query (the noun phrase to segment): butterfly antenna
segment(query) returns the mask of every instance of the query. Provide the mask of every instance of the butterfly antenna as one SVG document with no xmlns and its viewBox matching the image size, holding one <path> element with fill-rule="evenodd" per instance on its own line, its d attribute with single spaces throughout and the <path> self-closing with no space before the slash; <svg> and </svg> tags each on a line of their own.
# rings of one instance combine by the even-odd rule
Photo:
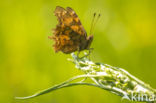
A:
<svg viewBox="0 0 156 103">
<path fill-rule="evenodd" d="M 101 15 L 102 14 L 99 14 L 95 22 L 92 27 L 92 29 L 94 29 L 96 24 L 98 21 Z"/>
<path fill-rule="evenodd" d="M 95 20 L 96 13 L 94 13 L 93 18 L 91 24 L 90 33 L 88 34 L 91 34 L 93 29 L 94 20 Z"/>
</svg>

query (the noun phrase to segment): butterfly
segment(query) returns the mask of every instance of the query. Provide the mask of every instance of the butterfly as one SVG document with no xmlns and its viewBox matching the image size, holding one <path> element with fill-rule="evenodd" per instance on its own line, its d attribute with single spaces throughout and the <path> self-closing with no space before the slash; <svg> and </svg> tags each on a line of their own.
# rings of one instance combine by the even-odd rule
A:
<svg viewBox="0 0 156 103">
<path fill-rule="evenodd" d="M 57 52 L 61 51 L 66 54 L 68 54 L 77 51 L 79 52 L 83 50 L 89 50 L 90 48 L 90 46 L 93 40 L 93 35 L 87 36 L 87 34 L 83 26 L 82 25 L 80 20 L 75 12 L 72 8 L 68 7 L 65 10 L 63 7 L 57 6 L 55 10 L 54 9 L 54 14 L 57 18 L 58 22 L 55 29 L 53 29 L 53 36 L 49 36 L 49 38 L 54 40 L 55 42 L 55 44 L 53 45 L 55 52 Z M 95 17 L 95 14 L 94 15 Z M 94 19 L 93 20 L 94 22 Z M 92 23 L 93 25 L 93 22 Z"/>
</svg>

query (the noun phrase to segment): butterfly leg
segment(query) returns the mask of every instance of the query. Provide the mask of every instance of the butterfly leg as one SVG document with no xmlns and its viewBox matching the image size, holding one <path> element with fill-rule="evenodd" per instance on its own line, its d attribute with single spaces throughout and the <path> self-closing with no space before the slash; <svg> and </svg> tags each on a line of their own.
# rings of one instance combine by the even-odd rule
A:
<svg viewBox="0 0 156 103">
<path fill-rule="evenodd" d="M 88 49 L 89 51 L 88 55 L 90 55 L 90 54 L 94 49 L 95 48 L 90 48 Z"/>
<path fill-rule="evenodd" d="M 84 56 L 89 56 L 93 50 L 95 48 L 90 48 L 86 50 L 90 51 Z"/>
<path fill-rule="evenodd" d="M 77 56 L 79 59 L 80 50 L 79 46 L 78 49 Z"/>
<path fill-rule="evenodd" d="M 90 55 L 94 48 L 90 48 L 87 50 L 89 50 L 88 57 L 90 61 Z"/>
<path fill-rule="evenodd" d="M 86 50 L 90 51 L 82 57 L 80 58 L 89 57 L 90 60 L 90 55 L 92 51 L 94 48 L 90 48 Z"/>
</svg>

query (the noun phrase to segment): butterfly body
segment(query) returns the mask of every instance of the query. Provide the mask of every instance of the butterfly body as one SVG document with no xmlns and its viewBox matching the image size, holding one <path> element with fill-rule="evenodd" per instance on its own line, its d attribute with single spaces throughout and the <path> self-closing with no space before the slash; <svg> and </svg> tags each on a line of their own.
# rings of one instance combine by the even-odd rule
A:
<svg viewBox="0 0 156 103">
<path fill-rule="evenodd" d="M 62 51 L 62 52 L 67 54 L 70 53 L 77 51 L 81 51 L 87 49 L 89 49 L 93 39 L 93 35 L 87 36 L 87 34 L 80 21 L 77 15 L 74 10 L 69 7 L 68 7 L 65 9 L 59 6 L 57 6 L 54 12 L 54 13 L 58 20 L 58 24 L 54 30 L 53 28 L 53 33 L 54 35 L 49 38 L 53 39 L 55 42 L 55 44 L 53 45 L 55 52 Z"/>
</svg>

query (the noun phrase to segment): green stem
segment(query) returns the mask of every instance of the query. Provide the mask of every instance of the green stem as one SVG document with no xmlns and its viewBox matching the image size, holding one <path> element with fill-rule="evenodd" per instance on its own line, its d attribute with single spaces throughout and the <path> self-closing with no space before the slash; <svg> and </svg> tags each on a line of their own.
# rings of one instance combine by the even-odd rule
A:
<svg viewBox="0 0 156 103">
<path fill-rule="evenodd" d="M 56 85 L 44 90 L 34 94 L 34 95 L 23 97 L 15 97 L 15 99 L 28 99 L 36 97 L 50 92 L 58 89 L 70 86 L 77 85 L 90 85 L 98 87 L 100 86 L 90 83 L 86 83 L 80 82 L 79 84 L 79 82 L 75 84 L 73 83 L 70 83 L 70 82 L 76 79 L 88 77 L 100 77 L 96 75 L 79 75 L 77 76 L 76 76 L 60 84 Z M 68 84 L 69 82 L 70 84 Z"/>
<path fill-rule="evenodd" d="M 77 68 L 85 73 L 85 75 L 79 75 L 72 78 L 60 84 L 56 85 L 44 90 L 34 94 L 34 95 L 29 96 L 25 97 L 14 97 L 17 99 L 28 99 L 36 97 L 62 88 L 74 86 L 79 85 L 85 85 L 97 87 L 108 91 L 122 97 L 122 99 L 127 99 L 133 101 L 133 95 L 132 97 L 131 93 L 137 93 L 137 96 L 141 95 L 141 93 L 144 93 L 149 97 L 154 94 L 155 97 L 156 91 L 156 90 L 151 87 L 131 74 L 125 70 L 121 68 L 114 67 L 106 64 L 100 63 L 95 63 L 89 60 L 85 57 L 81 58 L 79 58 L 74 54 L 72 54 L 73 60 L 71 60 L 74 64 L 75 62 L 76 68 Z M 144 101 L 148 103 L 154 103 L 155 99 L 150 102 L 151 101 L 146 100 L 146 98 L 143 98 L 142 102 Z M 94 83 L 89 83 L 83 82 L 87 79 L 86 78 L 90 78 L 93 82 Z M 79 79 L 80 78 L 84 78 L 84 79 L 79 82 L 71 83 L 72 82 L 77 79 Z M 135 100 L 138 101 L 140 101 L 139 100 Z M 137 98 L 139 99 L 139 97 Z"/>
</svg>

